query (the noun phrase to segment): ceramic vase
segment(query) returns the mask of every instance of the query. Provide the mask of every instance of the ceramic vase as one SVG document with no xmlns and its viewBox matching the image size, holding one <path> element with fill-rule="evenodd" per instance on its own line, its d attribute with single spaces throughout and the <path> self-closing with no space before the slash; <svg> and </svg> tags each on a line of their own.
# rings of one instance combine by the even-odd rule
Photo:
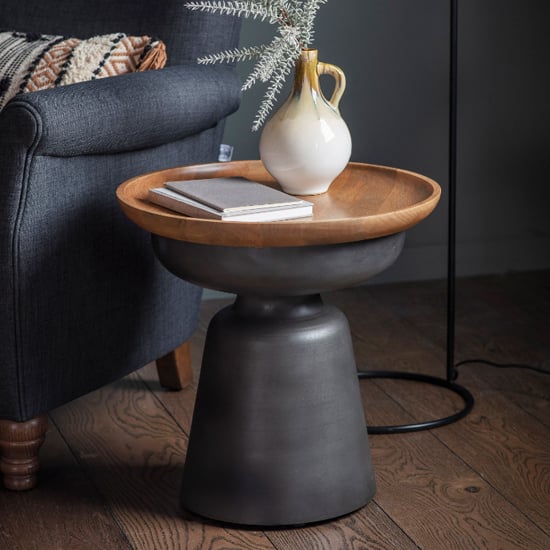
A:
<svg viewBox="0 0 550 550">
<path fill-rule="evenodd" d="M 351 137 L 347 126 L 339 112 L 339 103 L 345 89 L 346 82 L 344 72 L 336 66 L 318 61 L 318 52 L 314 49 L 304 49 L 296 63 L 294 83 L 290 96 L 265 125 L 261 135 L 259 147 L 261 160 L 268 171 L 278 182 L 285 192 L 296 195 L 311 195 L 323 193 L 328 190 L 331 183 L 343 170 L 350 159 L 351 151 Z M 319 84 L 319 76 L 323 74 L 331 75 L 335 81 L 334 91 L 329 101 L 324 97 Z"/>
</svg>

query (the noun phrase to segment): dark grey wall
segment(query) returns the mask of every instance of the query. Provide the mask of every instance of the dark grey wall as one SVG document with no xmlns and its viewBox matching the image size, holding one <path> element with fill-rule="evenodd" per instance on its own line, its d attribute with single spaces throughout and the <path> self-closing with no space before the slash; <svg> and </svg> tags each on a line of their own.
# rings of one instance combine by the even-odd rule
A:
<svg viewBox="0 0 550 550">
<path fill-rule="evenodd" d="M 458 274 L 496 273 L 511 270 L 550 268 L 549 172 L 550 156 L 550 79 L 548 67 L 550 58 L 550 2 L 546 0 L 457 0 L 459 9 L 458 230 Z M 352 160 L 397 166 L 421 172 L 437 180 L 445 190 L 442 203 L 431 217 L 409 233 L 406 248 L 400 260 L 376 281 L 444 277 L 446 268 L 447 185 L 448 173 L 449 0 L 330 0 L 319 12 L 315 45 L 319 50 L 321 60 L 341 66 L 347 75 L 348 87 L 340 108 L 353 136 Z M 235 159 L 258 158 L 258 133 L 250 133 L 250 125 L 264 89 L 257 87 L 245 93 L 242 108 L 228 123 L 225 141 L 235 146 Z M 266 24 L 245 21 L 242 45 L 266 41 L 274 29 Z M 244 76 L 250 67 L 242 65 L 239 69 Z"/>
</svg>

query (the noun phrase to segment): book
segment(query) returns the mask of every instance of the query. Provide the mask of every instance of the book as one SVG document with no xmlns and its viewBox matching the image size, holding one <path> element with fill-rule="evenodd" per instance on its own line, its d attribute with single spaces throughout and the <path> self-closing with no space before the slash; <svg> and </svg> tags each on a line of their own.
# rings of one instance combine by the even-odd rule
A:
<svg viewBox="0 0 550 550">
<path fill-rule="evenodd" d="M 169 181 L 164 184 L 167 188 L 222 212 L 240 211 L 245 209 L 272 208 L 294 206 L 306 202 L 283 192 L 259 183 L 236 177 L 234 178 L 221 178 L 201 179 L 182 181 Z"/>
<path fill-rule="evenodd" d="M 259 183 L 250 181 L 243 178 L 212 178 L 206 179 L 166 182 L 164 187 L 150 189 L 148 197 L 151 202 L 189 216 L 230 221 L 275 221 L 307 217 L 312 215 L 313 207 L 312 203 Z"/>
</svg>

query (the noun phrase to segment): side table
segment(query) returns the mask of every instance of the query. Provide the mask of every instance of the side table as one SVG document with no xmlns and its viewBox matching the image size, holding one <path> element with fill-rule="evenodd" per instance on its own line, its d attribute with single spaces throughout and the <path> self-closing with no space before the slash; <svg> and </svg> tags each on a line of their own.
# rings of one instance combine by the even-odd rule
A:
<svg viewBox="0 0 550 550">
<path fill-rule="evenodd" d="M 124 213 L 135 223 L 152 234 L 153 249 L 166 268 L 181 278 L 205 287 L 238 294 L 234 304 L 221 310 L 211 321 L 207 335 L 181 490 L 182 506 L 199 515 L 226 522 L 253 525 L 291 525 L 325 520 L 349 513 L 365 505 L 375 494 L 375 482 L 349 327 L 343 312 L 324 304 L 319 293 L 361 284 L 393 263 L 402 250 L 406 231 L 430 214 L 438 202 L 441 188 L 431 179 L 403 170 L 351 162 L 325 194 L 306 198 L 314 203 L 313 218 L 265 223 L 226 222 L 185 217 L 148 203 L 147 190 L 170 180 L 239 176 L 277 187 L 259 160 L 182 167 L 153 173 L 131 179 L 118 187 L 117 196 Z"/>
</svg>

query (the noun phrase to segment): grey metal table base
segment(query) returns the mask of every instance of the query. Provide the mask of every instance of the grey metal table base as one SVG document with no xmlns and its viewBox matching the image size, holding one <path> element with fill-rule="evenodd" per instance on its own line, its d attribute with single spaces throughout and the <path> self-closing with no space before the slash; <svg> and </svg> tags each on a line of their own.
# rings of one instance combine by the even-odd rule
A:
<svg viewBox="0 0 550 550">
<path fill-rule="evenodd" d="M 322 521 L 350 513 L 368 503 L 375 493 L 375 481 L 348 322 L 341 310 L 322 303 L 320 292 L 359 284 L 389 266 L 403 249 L 404 233 L 371 240 L 331 245 L 271 248 L 229 247 L 187 243 L 153 235 L 153 246 L 158 257 L 169 270 L 183 279 L 211 288 L 236 293 L 238 297 L 233 305 L 222 310 L 212 319 L 208 331 L 182 484 L 181 503 L 190 511 L 209 518 L 235 524 L 282 526 Z"/>
<path fill-rule="evenodd" d="M 181 501 L 184 507 L 197 514 L 231 523 L 255 525 L 286 525 L 308 523 L 341 516 L 365 505 L 375 494 L 375 483 L 347 318 L 338 309 L 324 305 L 319 295 L 302 297 L 278 298 L 255 298 L 239 296 L 234 305 L 219 311 L 209 326 L 182 486 Z"/>
</svg>

